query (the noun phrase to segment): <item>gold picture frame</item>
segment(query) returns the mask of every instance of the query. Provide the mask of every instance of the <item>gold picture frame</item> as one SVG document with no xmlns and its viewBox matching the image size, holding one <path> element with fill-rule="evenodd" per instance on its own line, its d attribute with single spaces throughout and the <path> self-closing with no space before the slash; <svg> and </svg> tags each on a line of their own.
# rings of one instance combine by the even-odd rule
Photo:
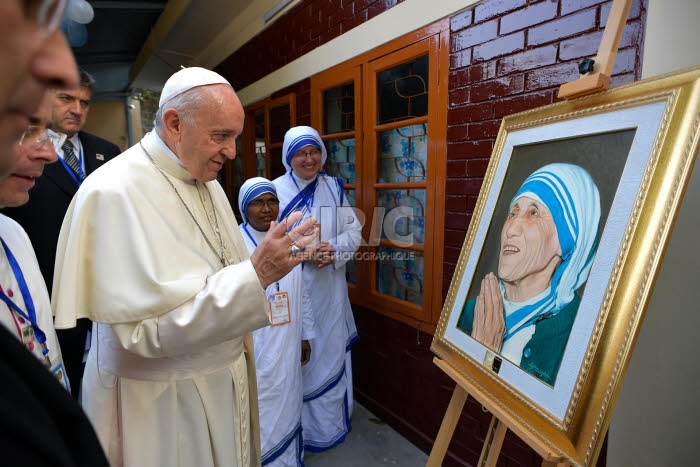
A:
<svg viewBox="0 0 700 467">
<path fill-rule="evenodd" d="M 700 66 L 614 88 L 604 92 L 504 117 L 430 350 L 461 379 L 470 394 L 502 420 L 543 456 L 548 454 L 577 466 L 594 465 L 602 444 L 663 255 L 698 152 L 700 119 Z M 582 166 L 589 172 L 600 192 L 600 223 L 597 249 L 584 284 L 576 292 L 581 297 L 558 367 L 550 373 L 537 374 L 523 365 L 530 340 L 526 343 L 519 362 L 487 347 L 465 331 L 463 309 L 479 292 L 481 281 L 487 272 L 496 272 L 501 249 L 501 232 L 515 194 L 528 175 L 551 162 Z M 555 354 L 559 350 L 544 347 L 544 353 Z"/>
</svg>

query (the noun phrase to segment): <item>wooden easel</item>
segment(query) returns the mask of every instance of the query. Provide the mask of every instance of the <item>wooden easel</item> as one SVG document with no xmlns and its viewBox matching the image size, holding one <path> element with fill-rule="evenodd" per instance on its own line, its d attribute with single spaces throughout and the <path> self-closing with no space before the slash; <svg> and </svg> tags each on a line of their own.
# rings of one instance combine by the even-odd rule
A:
<svg viewBox="0 0 700 467">
<path fill-rule="evenodd" d="M 598 53 L 579 79 L 561 85 L 557 96 L 568 100 L 603 91 L 608 88 L 618 48 L 633 0 L 613 0 L 609 17 L 601 41 Z M 495 467 L 507 430 L 511 429 L 525 442 L 543 457 L 542 467 L 563 467 L 570 466 L 570 462 L 551 452 L 550 448 L 527 432 L 516 429 L 516 424 L 509 414 L 500 409 L 494 404 L 487 404 L 486 398 L 474 397 L 490 410 L 493 415 L 478 463 L 478 467 Z M 433 362 L 457 383 L 426 465 L 426 467 L 440 467 L 469 394 L 476 396 L 478 392 L 450 363 L 436 357 Z"/>
<path fill-rule="evenodd" d="M 562 85 L 559 90 L 558 97 L 568 99 L 572 99 L 603 91 L 608 88 L 618 48 L 633 0 L 614 0 L 611 9 L 598 52 L 594 60 L 593 70 L 588 72 L 578 79 Z"/>
<path fill-rule="evenodd" d="M 507 431 L 510 427 L 519 437 L 536 451 L 543 459 L 542 467 L 563 467 L 571 465 L 559 456 L 552 453 L 549 447 L 528 432 L 517 429 L 517 425 L 512 416 L 501 410 L 494 404 L 490 404 L 485 398 L 479 397 L 483 395 L 473 386 L 449 363 L 436 357 L 433 362 L 457 383 L 428 460 L 425 467 L 439 467 L 442 463 L 468 395 L 471 394 L 493 414 L 479 461 L 476 465 L 480 467 L 495 467 Z"/>
</svg>

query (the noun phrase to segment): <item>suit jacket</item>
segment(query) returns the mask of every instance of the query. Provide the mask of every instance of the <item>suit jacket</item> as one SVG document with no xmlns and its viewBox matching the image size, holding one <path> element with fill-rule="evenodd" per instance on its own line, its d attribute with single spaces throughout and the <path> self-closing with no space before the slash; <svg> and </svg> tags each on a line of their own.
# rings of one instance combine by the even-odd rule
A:
<svg viewBox="0 0 700 467">
<path fill-rule="evenodd" d="M 108 463 L 92 425 L 83 411 L 56 379 L 22 343 L 2 326 L 0 326 L 0 417 L 0 448 L 4 465 L 52 466 L 71 467 L 108 467 Z"/>
<path fill-rule="evenodd" d="M 64 217 L 70 203 L 77 190 L 78 186 L 61 163 L 57 161 L 44 167 L 43 175 L 37 179 L 34 187 L 30 192 L 29 202 L 22 206 L 15 208 L 8 208 L 1 210 L 4 214 L 18 222 L 26 231 L 33 245 L 49 294 L 52 293 L 53 276 L 57 242 Z M 112 143 L 94 135 L 80 131 L 79 136 L 83 149 L 83 154 L 86 176 L 106 162 L 121 153 L 119 147 Z"/>
</svg>

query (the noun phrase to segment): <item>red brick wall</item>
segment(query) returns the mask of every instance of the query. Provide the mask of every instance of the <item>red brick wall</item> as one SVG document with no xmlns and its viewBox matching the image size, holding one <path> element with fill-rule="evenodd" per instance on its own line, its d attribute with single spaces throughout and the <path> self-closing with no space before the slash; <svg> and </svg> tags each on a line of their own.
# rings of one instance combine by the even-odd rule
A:
<svg viewBox="0 0 700 467">
<path fill-rule="evenodd" d="M 552 103 L 561 84 L 578 78 L 577 65 L 581 58 L 595 56 L 612 1 L 599 0 L 487 0 L 453 17 L 451 23 L 448 123 L 448 151 L 445 210 L 444 294 L 448 289 L 489 160 L 502 117 L 511 113 Z M 353 373 L 356 399 L 428 453 L 431 448 L 454 388 L 454 382 L 432 363 L 431 336 L 370 310 L 354 307 L 360 340 L 353 348 Z M 297 58 L 397 4 L 400 0 L 305 0 L 222 63 L 217 69 L 237 88 L 245 87 Z M 444 466 L 476 465 L 491 417 L 473 399 L 469 398 L 456 429 Z M 647 0 L 634 0 L 615 65 L 612 86 L 640 78 L 643 35 Z M 542 458 L 509 431 L 497 465 L 502 467 L 539 466 Z M 297 124 L 310 124 L 310 81 L 306 79 L 274 94 L 272 98 L 292 92 L 297 94 Z M 599 465 L 605 464 L 604 454 Z"/>
<path fill-rule="evenodd" d="M 448 178 L 446 182 L 446 212 L 444 282 L 443 296 L 446 296 L 489 160 L 502 117 L 509 114 L 553 103 L 560 85 L 579 77 L 577 66 L 582 58 L 595 56 L 612 2 L 600 0 L 489 0 L 451 18 L 451 38 L 448 121 Z M 641 62 L 646 0 L 634 0 L 620 45 L 611 80 L 611 87 L 641 78 Z"/>
<path fill-rule="evenodd" d="M 221 63 L 215 70 L 227 78 L 235 89 L 244 88 L 316 48 L 347 32 L 351 29 L 400 3 L 403 0 L 306 0 L 301 2 Z"/>
</svg>

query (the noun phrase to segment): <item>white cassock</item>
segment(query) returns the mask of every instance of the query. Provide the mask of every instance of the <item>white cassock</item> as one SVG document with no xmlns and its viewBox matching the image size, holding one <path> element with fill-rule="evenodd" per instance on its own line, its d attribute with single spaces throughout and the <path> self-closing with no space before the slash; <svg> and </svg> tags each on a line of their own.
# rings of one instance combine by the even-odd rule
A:
<svg viewBox="0 0 700 467">
<path fill-rule="evenodd" d="M 93 338 L 82 387 L 82 401 L 112 465 L 139 466 L 254 466 L 260 463 L 257 397 L 251 331 L 269 324 L 266 296 L 252 265 L 225 193 L 217 181 L 198 183 L 153 131 L 139 143 L 94 172 L 82 185 L 69 207 L 59 239 L 53 294 L 56 328 L 74 327 L 76 318 L 87 317 L 94 321 Z"/>
<path fill-rule="evenodd" d="M 303 267 L 304 283 L 313 285 L 313 289 L 309 289 L 317 338 L 310 340 L 312 351 L 310 362 L 302 368 L 304 387 L 304 402 L 302 422 L 305 449 L 314 452 L 322 451 L 342 442 L 350 428 L 353 399 L 350 347 L 357 338 L 357 333 L 348 294 L 345 265 L 360 245 L 361 237 L 361 225 L 346 200 L 342 200 L 344 209 L 338 210 L 340 199 L 336 182 L 326 175 L 318 175 L 319 179 L 309 210 L 305 212 L 304 219 L 314 215 L 321 224 L 321 239 L 330 242 L 336 250 L 338 261 L 332 265 L 321 269 L 308 262 Z M 280 212 L 310 181 L 297 178 L 289 172 L 273 181 L 280 201 Z"/>
<path fill-rule="evenodd" d="M 37 323 L 39 327 L 46 335 L 46 347 L 49 352 L 50 367 L 46 366 L 65 388 L 69 388 L 69 385 L 54 327 L 49 296 L 31 242 L 23 228 L 13 220 L 0 213 L 0 237 L 5 243 L 20 270 L 20 274 L 27 286 L 26 292 L 34 306 Z M 0 322 L 23 342 L 27 347 L 42 363 L 46 362 L 31 322 L 4 302 L 0 300 Z M 0 289 L 25 315 L 29 316 L 27 305 L 19 283 L 4 247 L 0 251 Z"/>
<path fill-rule="evenodd" d="M 303 401 L 301 354 L 301 341 L 311 339 L 315 336 L 309 298 L 304 287 L 301 268 L 299 265 L 277 283 L 269 286 L 266 292 L 269 300 L 273 300 L 276 293 L 283 292 L 288 293 L 290 322 L 283 324 L 278 324 L 259 329 L 253 332 L 260 418 L 260 425 L 263 465 L 279 467 L 303 466 L 303 452 L 301 418 Z M 257 231 L 249 225 L 240 226 L 241 232 L 250 254 L 263 239 L 266 233 Z"/>
</svg>

